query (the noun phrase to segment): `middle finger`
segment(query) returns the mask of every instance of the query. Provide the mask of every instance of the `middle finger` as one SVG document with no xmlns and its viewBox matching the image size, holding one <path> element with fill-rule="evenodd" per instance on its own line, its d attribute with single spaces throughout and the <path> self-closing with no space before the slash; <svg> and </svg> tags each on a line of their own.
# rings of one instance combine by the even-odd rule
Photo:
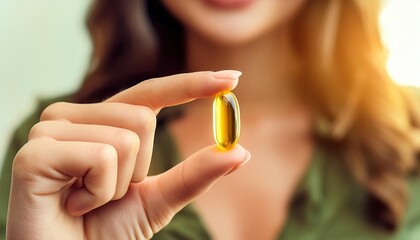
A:
<svg viewBox="0 0 420 240">
<path fill-rule="evenodd" d="M 35 125 L 31 130 L 29 137 L 29 141 L 39 138 L 51 138 L 61 142 L 66 142 L 70 141 L 103 143 L 112 146 L 116 149 L 118 157 L 117 174 L 117 180 L 115 192 L 113 199 L 118 199 L 123 197 L 126 193 L 131 180 L 136 162 L 137 153 L 139 152 L 140 141 L 136 133 L 126 129 L 119 128 L 100 125 L 84 124 L 77 124 L 61 121 L 44 121 Z"/>
</svg>

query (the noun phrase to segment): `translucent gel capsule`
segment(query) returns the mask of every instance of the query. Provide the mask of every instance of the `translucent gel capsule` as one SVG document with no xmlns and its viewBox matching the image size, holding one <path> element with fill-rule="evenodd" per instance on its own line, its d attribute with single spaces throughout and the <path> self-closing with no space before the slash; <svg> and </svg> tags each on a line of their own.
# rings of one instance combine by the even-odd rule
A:
<svg viewBox="0 0 420 240">
<path fill-rule="evenodd" d="M 217 95 L 214 100 L 213 105 L 213 128 L 214 136 L 216 143 L 219 148 L 223 150 L 227 150 L 234 147 L 239 140 L 240 130 L 240 114 L 239 105 L 237 100 L 235 96 L 232 92 L 222 92 Z"/>
</svg>

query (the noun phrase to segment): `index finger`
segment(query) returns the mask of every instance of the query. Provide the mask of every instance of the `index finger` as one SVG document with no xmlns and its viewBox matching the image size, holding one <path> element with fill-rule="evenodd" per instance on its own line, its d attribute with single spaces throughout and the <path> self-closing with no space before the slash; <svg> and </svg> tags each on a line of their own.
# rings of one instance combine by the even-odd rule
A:
<svg viewBox="0 0 420 240">
<path fill-rule="evenodd" d="M 238 79 L 242 72 L 231 70 L 217 71 L 219 72 L 206 71 L 180 74 L 164 77 L 146 80 L 126 90 L 121 92 L 106 100 L 105 102 L 119 102 L 137 105 L 141 105 L 149 107 L 157 114 L 162 108 L 176 105 L 188 102 L 198 98 L 203 98 L 216 95 L 218 92 L 235 88 L 238 83 Z"/>
</svg>

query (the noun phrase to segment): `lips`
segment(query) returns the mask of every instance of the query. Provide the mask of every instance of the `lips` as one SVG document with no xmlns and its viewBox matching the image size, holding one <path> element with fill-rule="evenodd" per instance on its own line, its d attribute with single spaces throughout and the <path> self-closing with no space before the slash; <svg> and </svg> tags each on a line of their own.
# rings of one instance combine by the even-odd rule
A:
<svg viewBox="0 0 420 240">
<path fill-rule="evenodd" d="M 242 8 L 247 6 L 256 0 L 202 0 L 213 7 L 218 8 L 231 9 Z"/>
</svg>

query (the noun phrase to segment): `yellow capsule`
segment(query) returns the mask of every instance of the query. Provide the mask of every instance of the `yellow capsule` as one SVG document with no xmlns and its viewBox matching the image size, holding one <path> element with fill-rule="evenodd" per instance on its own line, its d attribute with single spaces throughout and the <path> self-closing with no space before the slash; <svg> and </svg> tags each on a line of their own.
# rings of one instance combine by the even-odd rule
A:
<svg viewBox="0 0 420 240">
<path fill-rule="evenodd" d="M 218 147 L 223 150 L 227 150 L 233 148 L 239 140 L 240 130 L 240 114 L 239 105 L 237 100 L 235 96 L 232 92 L 222 92 L 217 95 L 214 100 L 213 105 L 213 131 L 215 140 Z"/>
</svg>

